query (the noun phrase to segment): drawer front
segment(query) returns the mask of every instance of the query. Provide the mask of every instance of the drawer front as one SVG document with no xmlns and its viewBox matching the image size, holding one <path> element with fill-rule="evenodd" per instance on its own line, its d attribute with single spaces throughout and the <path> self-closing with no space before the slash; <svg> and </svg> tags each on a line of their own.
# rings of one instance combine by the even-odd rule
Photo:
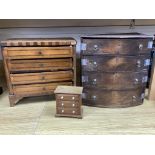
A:
<svg viewBox="0 0 155 155">
<path fill-rule="evenodd" d="M 100 73 L 96 72 L 84 72 L 82 75 L 82 85 L 85 87 L 95 87 L 107 89 L 131 89 L 140 87 L 145 86 L 148 80 L 148 73 L 146 72 L 125 72 L 109 73 L 104 72 Z"/>
<path fill-rule="evenodd" d="M 75 101 L 75 100 L 79 101 L 79 95 L 69 94 L 56 94 L 56 99 L 58 100 L 65 101 L 63 100 Z"/>
<path fill-rule="evenodd" d="M 68 115 L 80 115 L 81 114 L 80 109 L 76 108 L 57 108 L 57 114 Z"/>
<path fill-rule="evenodd" d="M 26 96 L 41 95 L 48 94 L 52 94 L 54 90 L 55 90 L 58 85 L 67 85 L 71 86 L 72 84 L 72 82 L 56 82 L 58 83 L 53 83 L 41 84 L 37 84 L 21 85 L 13 85 L 13 91 L 15 95 L 22 95 Z"/>
<path fill-rule="evenodd" d="M 43 47 L 45 48 L 41 47 L 22 47 L 24 48 L 18 47 L 9 47 L 3 49 L 6 50 L 7 50 L 7 57 L 11 59 L 19 59 L 36 58 L 57 58 L 68 57 L 72 57 L 73 55 L 72 47 L 68 46 L 69 47 Z"/>
<path fill-rule="evenodd" d="M 132 90 L 128 90 L 124 91 L 124 90 L 115 91 L 105 90 L 96 89 L 92 89 L 88 88 L 90 89 L 84 89 L 83 98 L 83 104 L 89 105 L 91 106 L 108 107 L 123 107 L 134 106 L 142 103 L 143 102 L 144 94 L 144 88 L 140 89 L 142 88 Z"/>
<path fill-rule="evenodd" d="M 36 73 L 32 73 L 16 74 L 10 74 L 11 83 L 14 84 L 23 84 L 40 83 L 54 82 L 58 81 L 56 82 L 63 81 L 72 81 L 73 79 L 73 72 L 71 71 L 60 71 L 56 72 L 46 72 Z"/>
<path fill-rule="evenodd" d="M 38 60 L 40 59 L 32 60 L 12 60 L 8 61 L 8 67 L 11 72 L 22 72 L 26 71 L 28 72 L 33 71 L 37 71 L 48 70 L 46 71 L 60 70 L 71 69 L 73 67 L 72 58 L 67 58 L 63 59 L 42 59 Z"/>
<path fill-rule="evenodd" d="M 150 64 L 150 55 L 144 55 L 140 56 L 136 56 L 138 57 L 132 56 L 103 56 L 105 57 L 97 56 L 83 56 L 82 61 L 81 59 L 82 69 L 84 71 L 108 71 L 106 72 L 115 71 L 136 71 L 147 70 L 149 68 Z"/>
<path fill-rule="evenodd" d="M 152 43 L 153 43 L 151 39 L 83 39 L 83 42 L 85 46 L 85 49 L 83 49 L 83 53 L 84 55 L 95 54 L 119 54 L 136 55 L 142 53 L 148 53 L 152 48 Z"/>
<path fill-rule="evenodd" d="M 57 104 L 56 102 L 58 108 L 76 108 L 80 107 L 80 105 L 79 101 L 65 101 L 57 100 Z"/>
</svg>

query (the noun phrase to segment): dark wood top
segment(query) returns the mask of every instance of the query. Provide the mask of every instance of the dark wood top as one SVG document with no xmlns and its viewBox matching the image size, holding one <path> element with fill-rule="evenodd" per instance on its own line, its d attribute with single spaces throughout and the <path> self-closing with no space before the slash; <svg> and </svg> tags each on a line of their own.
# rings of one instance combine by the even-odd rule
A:
<svg viewBox="0 0 155 155">
<path fill-rule="evenodd" d="M 68 94 L 82 94 L 83 88 L 84 87 L 70 86 L 57 86 L 56 90 L 54 92 L 55 94 L 59 93 Z"/>
<path fill-rule="evenodd" d="M 113 34 L 98 34 L 92 35 L 82 36 L 82 38 L 150 38 L 154 39 L 154 36 L 153 35 L 149 35 L 138 33 L 115 33 Z"/>
<path fill-rule="evenodd" d="M 16 39 L 18 38 L 14 39 L 10 39 L 3 41 L 1 41 L 1 46 L 5 46 L 7 47 L 12 46 L 10 47 L 17 46 L 63 46 L 76 45 L 76 41 L 72 38 L 23 38 L 25 39 L 21 38 Z"/>
</svg>

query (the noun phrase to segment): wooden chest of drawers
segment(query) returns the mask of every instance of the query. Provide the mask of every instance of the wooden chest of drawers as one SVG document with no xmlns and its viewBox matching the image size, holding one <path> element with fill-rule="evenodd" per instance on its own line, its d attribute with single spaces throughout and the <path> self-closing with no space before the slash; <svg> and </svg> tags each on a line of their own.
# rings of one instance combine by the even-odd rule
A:
<svg viewBox="0 0 155 155">
<path fill-rule="evenodd" d="M 81 109 L 82 101 L 82 92 L 83 88 L 82 87 L 68 86 L 58 86 L 55 91 L 56 97 L 56 115 L 54 116 L 60 116 L 73 117 L 82 118 L 82 107 Z"/>
<path fill-rule="evenodd" d="M 18 101 L 24 97 L 34 96 L 47 95 L 52 94 L 58 85 L 76 85 L 76 65 L 75 67 L 76 62 L 75 49 L 76 41 L 72 39 L 62 39 L 14 39 L 1 42 L 2 47 L 4 62 L 5 69 L 7 81 L 9 92 L 10 106 L 14 106 Z"/>
<path fill-rule="evenodd" d="M 101 107 L 124 107 L 135 106 L 143 103 L 144 96 L 144 92 L 146 84 L 148 80 L 148 71 L 150 63 L 150 54 L 152 47 L 152 36 L 138 35 L 140 34 L 134 35 L 129 34 L 127 35 L 103 35 L 83 37 L 82 40 L 82 58 L 81 62 L 82 66 L 82 84 L 84 88 L 83 97 L 83 103 L 87 105 Z"/>
</svg>

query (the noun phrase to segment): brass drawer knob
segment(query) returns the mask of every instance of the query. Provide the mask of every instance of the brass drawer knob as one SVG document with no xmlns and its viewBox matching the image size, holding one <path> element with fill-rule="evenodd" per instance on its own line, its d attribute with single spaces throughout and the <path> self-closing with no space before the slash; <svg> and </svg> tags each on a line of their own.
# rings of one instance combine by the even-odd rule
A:
<svg viewBox="0 0 155 155">
<path fill-rule="evenodd" d="M 60 111 L 63 113 L 64 113 L 64 110 Z"/>
<path fill-rule="evenodd" d="M 65 97 L 61 96 L 61 100 L 62 99 Z"/>
<path fill-rule="evenodd" d="M 75 111 L 73 109 L 72 113 L 75 114 Z"/>
<path fill-rule="evenodd" d="M 72 100 L 76 99 L 74 98 L 76 97 L 72 97 Z"/>
<path fill-rule="evenodd" d="M 72 106 L 74 107 L 75 105 L 73 102 Z"/>
<path fill-rule="evenodd" d="M 60 104 L 63 106 L 64 106 L 64 103 Z"/>
</svg>

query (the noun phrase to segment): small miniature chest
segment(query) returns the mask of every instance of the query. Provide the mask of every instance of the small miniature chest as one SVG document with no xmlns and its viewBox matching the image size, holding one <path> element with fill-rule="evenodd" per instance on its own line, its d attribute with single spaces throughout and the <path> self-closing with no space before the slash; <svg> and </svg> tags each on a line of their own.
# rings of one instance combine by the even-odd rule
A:
<svg viewBox="0 0 155 155">
<path fill-rule="evenodd" d="M 82 118 L 82 93 L 83 87 L 69 86 L 57 86 L 56 90 L 54 92 L 56 96 L 56 115 L 54 116 L 60 116 L 73 117 Z"/>
</svg>

